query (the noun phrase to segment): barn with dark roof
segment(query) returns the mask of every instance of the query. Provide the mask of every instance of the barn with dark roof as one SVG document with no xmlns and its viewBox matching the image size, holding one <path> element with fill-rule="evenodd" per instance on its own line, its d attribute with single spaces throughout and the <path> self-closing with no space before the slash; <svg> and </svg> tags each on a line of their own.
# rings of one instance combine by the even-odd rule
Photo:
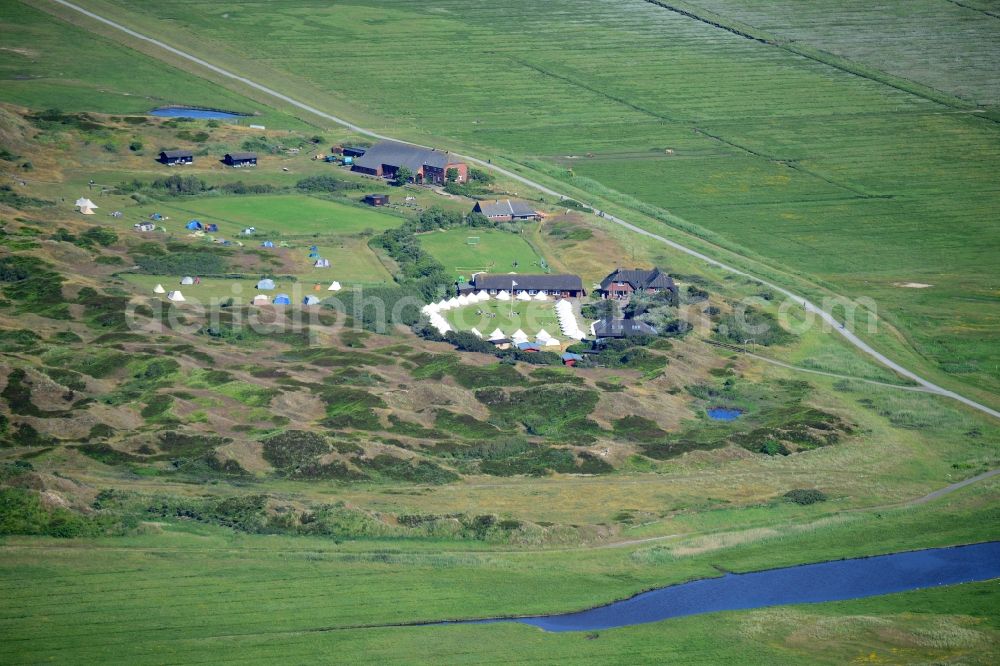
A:
<svg viewBox="0 0 1000 666">
<path fill-rule="evenodd" d="M 480 201 L 475 204 L 473 212 L 480 213 L 489 219 L 495 221 L 533 220 L 540 219 L 540 214 L 528 202 L 505 199 L 507 200 Z"/>
<path fill-rule="evenodd" d="M 364 154 L 354 159 L 352 170 L 358 172 L 389 179 L 395 178 L 397 171 L 404 166 L 413 174 L 416 183 L 444 184 L 449 170 L 455 169 L 457 182 L 466 182 L 468 175 L 468 166 L 450 153 L 394 141 L 383 141 L 365 150 Z"/>
<path fill-rule="evenodd" d="M 514 292 L 526 291 L 529 295 L 534 295 L 540 292 L 553 296 L 565 298 L 572 298 L 581 297 L 586 294 L 580 277 L 576 275 L 562 274 L 497 274 L 479 273 L 472 276 L 471 282 L 461 291 L 486 291 L 491 294 L 495 294 L 501 291 Z"/>
</svg>

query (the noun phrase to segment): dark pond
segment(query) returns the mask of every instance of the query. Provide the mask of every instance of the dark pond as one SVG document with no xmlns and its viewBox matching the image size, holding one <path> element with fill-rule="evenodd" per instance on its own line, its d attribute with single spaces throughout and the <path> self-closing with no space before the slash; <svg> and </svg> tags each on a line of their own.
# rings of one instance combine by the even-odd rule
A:
<svg viewBox="0 0 1000 666">
<path fill-rule="evenodd" d="M 737 409 L 733 409 L 717 407 L 715 408 L 710 408 L 706 411 L 710 419 L 721 421 L 733 421 L 742 415 L 742 411 Z"/>
<path fill-rule="evenodd" d="M 479 622 L 521 622 L 554 632 L 599 630 L 655 622 L 671 618 L 719 611 L 749 609 L 780 605 L 846 600 L 931 587 L 987 580 L 1000 577 L 1000 541 L 973 545 L 899 553 L 881 556 L 828 562 L 742 574 L 728 574 L 719 578 L 700 580 L 650 591 L 625 600 L 589 610 L 559 615 L 530 617 L 508 620 L 487 620 Z"/>
<path fill-rule="evenodd" d="M 161 107 L 151 111 L 150 115 L 161 117 L 177 117 L 201 119 L 221 119 L 246 117 L 242 114 L 239 114 L 209 109 L 181 107 Z"/>
</svg>

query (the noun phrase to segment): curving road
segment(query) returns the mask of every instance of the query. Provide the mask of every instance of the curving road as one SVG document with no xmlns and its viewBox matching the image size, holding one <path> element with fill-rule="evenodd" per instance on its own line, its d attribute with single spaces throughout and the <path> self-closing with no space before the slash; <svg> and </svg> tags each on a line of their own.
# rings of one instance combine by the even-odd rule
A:
<svg viewBox="0 0 1000 666">
<path fill-rule="evenodd" d="M 957 393 L 937 385 L 909 370 L 878 351 L 841 324 L 834 316 L 803 297 L 785 288 L 762 279 L 667 238 L 641 228 L 615 216 L 595 210 L 601 217 L 643 236 L 647 237 L 725 271 L 754 280 L 787 297 L 803 303 L 805 310 L 818 316 L 854 346 L 890 369 L 924 387 L 928 392 L 951 398 L 1000 420 L 1000 412 Z M 151 44 L 227 78 L 234 80 L 305 111 L 348 128 L 355 132 L 377 139 L 401 141 L 375 132 L 323 111 L 249 79 L 238 75 L 160 41 L 137 32 L 127 27 L 65 0 L 51 0 L 56 3 L 145 42 Z M 569 197 L 530 179 L 472 156 L 460 156 L 465 160 L 501 174 L 552 196 L 563 198 Z"/>
</svg>

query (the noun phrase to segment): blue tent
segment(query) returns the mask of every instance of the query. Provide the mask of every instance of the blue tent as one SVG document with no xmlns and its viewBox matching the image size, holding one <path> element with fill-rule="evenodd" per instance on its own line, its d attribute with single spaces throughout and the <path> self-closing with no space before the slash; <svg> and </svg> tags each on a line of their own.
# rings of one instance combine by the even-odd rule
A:
<svg viewBox="0 0 1000 666">
<path fill-rule="evenodd" d="M 259 290 L 271 290 L 275 289 L 275 282 L 271 279 L 266 278 L 259 281 L 255 287 Z"/>
<path fill-rule="evenodd" d="M 212 232 L 217 232 L 218 228 L 217 224 L 213 223 L 209 223 L 207 226 L 207 231 Z"/>
<path fill-rule="evenodd" d="M 264 241 L 261 245 L 261 247 L 268 248 L 273 248 L 275 244 L 271 241 Z"/>
<path fill-rule="evenodd" d="M 303 302 L 304 305 L 315 305 L 320 303 L 320 299 L 317 297 L 312 295 L 308 295 L 304 297 Z"/>
<path fill-rule="evenodd" d="M 199 230 L 203 228 L 202 224 L 197 220 L 192 220 L 187 223 L 186 228 L 189 230 Z"/>
<path fill-rule="evenodd" d="M 154 214 L 150 215 L 150 219 L 154 220 L 155 221 L 160 221 L 164 218 L 161 214 L 157 213 L 152 213 Z"/>
<path fill-rule="evenodd" d="M 312 252 L 316 252 L 318 249 L 318 247 L 314 245 L 313 245 L 308 249 Z"/>
<path fill-rule="evenodd" d="M 273 303 L 275 305 L 287 305 L 291 304 L 290 297 L 286 294 L 279 294 L 274 298 Z"/>
<path fill-rule="evenodd" d="M 320 258 L 320 255 L 316 252 L 311 252 L 308 256 L 309 259 L 316 259 Z"/>
</svg>

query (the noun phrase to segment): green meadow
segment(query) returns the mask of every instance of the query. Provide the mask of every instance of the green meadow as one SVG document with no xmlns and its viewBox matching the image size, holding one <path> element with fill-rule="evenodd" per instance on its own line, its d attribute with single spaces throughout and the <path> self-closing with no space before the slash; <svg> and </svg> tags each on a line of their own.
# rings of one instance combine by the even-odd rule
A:
<svg viewBox="0 0 1000 666">
<path fill-rule="evenodd" d="M 441 140 L 544 173 L 595 197 L 618 191 L 620 205 L 669 223 L 766 264 L 785 279 L 846 295 L 875 298 L 884 327 L 874 340 L 927 371 L 966 385 L 985 397 L 1000 390 L 998 305 L 990 277 L 1000 238 L 990 219 L 999 202 L 994 175 L 1000 165 L 996 125 L 987 117 L 997 97 L 996 41 L 988 39 L 989 7 L 924 0 L 896 8 L 859 3 L 815 3 L 788 22 L 785 3 L 737 3 L 727 0 L 671 3 L 691 15 L 640 0 L 609 4 L 588 0 L 471 4 L 450 0 L 428 6 L 399 1 L 311 6 L 307 12 L 292 6 L 242 5 L 239 11 L 205 2 L 164 2 L 152 7 L 134 0 L 92 3 L 147 31 L 169 19 L 188 30 L 187 47 L 278 85 L 274 70 L 309 80 L 294 93 L 385 132 L 428 141 Z M 416 68 L 397 68 L 382 55 L 402 41 L 441 56 Z M 232 57 L 249 38 L 266 65 Z M 351 45 L 329 58 L 315 57 L 331 48 L 331 30 Z M 895 285 L 909 283 L 932 284 L 920 292 Z M 496 105 L 496 89 L 515 102 Z M 770 39 L 764 44 L 734 32 Z M 272 34 L 277 22 L 288 39 Z"/>
<path fill-rule="evenodd" d="M 493 272 L 498 273 L 517 272 L 522 273 L 541 272 L 541 259 L 531 245 L 520 235 L 498 230 L 458 228 L 419 235 L 421 246 L 450 271 L 470 279 L 473 272 Z"/>
<path fill-rule="evenodd" d="M 154 207 L 173 218 L 173 222 L 181 227 L 191 218 L 196 218 L 205 223 L 213 222 L 219 225 L 220 233 L 234 236 L 247 226 L 256 226 L 258 238 L 302 235 L 334 235 L 355 234 L 366 231 L 379 231 L 398 226 L 401 222 L 400 217 L 375 211 L 371 208 L 351 205 L 303 195 L 262 195 L 251 197 L 232 197 L 200 198 Z"/>
<path fill-rule="evenodd" d="M 467 331 L 474 327 L 486 335 L 498 328 L 508 336 L 519 329 L 523 330 L 532 341 L 540 330 L 544 329 L 552 336 L 564 342 L 572 342 L 561 335 L 552 300 L 545 302 L 500 301 L 492 300 L 446 311 L 443 316 L 455 329 Z"/>
</svg>

